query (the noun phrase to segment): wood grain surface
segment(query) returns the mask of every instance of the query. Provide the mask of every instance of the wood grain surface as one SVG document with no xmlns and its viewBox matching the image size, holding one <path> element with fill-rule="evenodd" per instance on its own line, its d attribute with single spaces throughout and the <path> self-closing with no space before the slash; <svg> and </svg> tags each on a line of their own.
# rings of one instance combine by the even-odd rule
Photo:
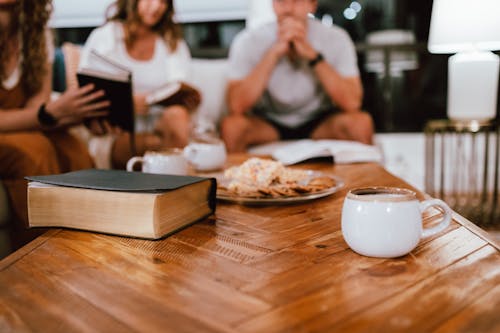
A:
<svg viewBox="0 0 500 333">
<path fill-rule="evenodd" d="M 301 204 L 257 207 L 219 202 L 215 215 L 165 239 L 152 241 L 71 230 L 53 229 L 0 262 L 0 332 L 334 332 L 431 332 L 500 332 L 500 254 L 497 243 L 486 233 L 458 215 L 447 229 L 434 237 L 422 240 L 417 248 L 406 256 L 394 259 L 380 259 L 361 256 L 351 251 L 343 239 L 340 228 L 341 209 L 345 195 L 350 188 L 375 185 L 411 187 L 376 164 L 333 165 L 324 161 L 295 166 L 332 172 L 345 180 L 346 188 L 328 197 Z M 425 215 L 425 225 L 436 223 L 441 213 L 432 210 Z M 249 156 L 233 155 L 227 165 L 242 163 Z M 425 198 L 425 193 L 419 193 L 420 200 Z"/>
</svg>

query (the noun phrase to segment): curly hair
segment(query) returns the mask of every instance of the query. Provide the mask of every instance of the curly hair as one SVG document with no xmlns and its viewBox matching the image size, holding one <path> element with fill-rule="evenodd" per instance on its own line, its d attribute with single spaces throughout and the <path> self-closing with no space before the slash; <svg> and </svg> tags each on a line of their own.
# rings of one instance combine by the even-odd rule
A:
<svg viewBox="0 0 500 333">
<path fill-rule="evenodd" d="M 106 21 L 119 21 L 123 23 L 125 28 L 125 42 L 128 47 L 134 42 L 137 37 L 135 33 L 136 28 L 139 24 L 140 20 L 137 10 L 137 5 L 140 0 L 118 0 L 109 6 L 106 12 Z M 153 28 L 159 35 L 163 37 L 172 51 L 176 50 L 178 41 L 182 38 L 182 34 L 180 26 L 174 22 L 174 12 L 175 14 L 173 0 L 164 0 L 167 5 L 167 9 L 164 15 L 158 23 Z"/>
<path fill-rule="evenodd" d="M 19 20 L 15 19 L 19 16 L 20 6 L 19 2 L 10 5 L 10 8 L 6 8 L 11 11 L 10 15 L 10 19 L 8 23 L 4 26 L 0 26 L 0 45 L 3 47 L 0 47 L 0 83 L 6 78 L 6 71 L 5 67 L 7 62 L 11 56 L 12 52 L 14 52 L 12 45 L 10 41 L 17 37 L 19 26 Z"/>
<path fill-rule="evenodd" d="M 39 0 L 35 1 L 23 0 L 19 0 L 11 13 L 11 27 L 10 31 L 2 36 L 6 40 L 13 38 L 17 38 L 18 33 L 20 32 L 22 43 L 21 49 L 22 51 L 22 74 L 21 83 L 28 96 L 36 93 L 41 89 L 45 75 L 47 74 L 47 51 L 46 26 L 52 11 L 52 0 Z M 8 48 L 7 51 L 0 49 L 0 77 L 2 78 L 6 75 L 3 67 L 8 56 L 7 52 L 12 51 Z"/>
</svg>

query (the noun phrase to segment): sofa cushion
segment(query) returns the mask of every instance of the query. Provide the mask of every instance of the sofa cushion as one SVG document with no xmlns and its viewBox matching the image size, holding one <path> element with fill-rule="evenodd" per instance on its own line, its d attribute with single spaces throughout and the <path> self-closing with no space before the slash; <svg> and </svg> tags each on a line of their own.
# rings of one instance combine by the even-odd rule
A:
<svg viewBox="0 0 500 333">
<path fill-rule="evenodd" d="M 227 69 L 228 59 L 210 59 L 192 58 L 191 71 L 188 82 L 200 90 L 203 97 L 198 110 L 198 117 L 213 124 L 218 124 L 223 115 L 227 112 L 225 97 L 225 93 L 227 84 Z"/>
</svg>

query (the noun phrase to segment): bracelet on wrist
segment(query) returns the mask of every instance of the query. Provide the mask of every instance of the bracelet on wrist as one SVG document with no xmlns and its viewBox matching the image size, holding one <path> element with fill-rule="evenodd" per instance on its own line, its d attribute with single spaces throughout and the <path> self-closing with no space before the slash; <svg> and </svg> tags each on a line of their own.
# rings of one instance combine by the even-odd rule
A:
<svg viewBox="0 0 500 333">
<path fill-rule="evenodd" d="M 44 127 L 52 127 L 56 125 L 57 124 L 57 120 L 54 116 L 47 112 L 46 108 L 46 104 L 44 103 L 39 107 L 37 115 L 38 120 L 40 124 Z"/>
</svg>

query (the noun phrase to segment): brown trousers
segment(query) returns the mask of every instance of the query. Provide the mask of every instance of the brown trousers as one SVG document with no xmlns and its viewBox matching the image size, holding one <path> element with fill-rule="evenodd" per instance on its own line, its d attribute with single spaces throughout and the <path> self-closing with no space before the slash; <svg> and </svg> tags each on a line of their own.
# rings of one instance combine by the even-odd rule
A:
<svg viewBox="0 0 500 333">
<path fill-rule="evenodd" d="M 11 224 L 10 229 L 12 245 L 15 250 L 44 232 L 40 229 L 28 229 L 27 198 L 27 182 L 24 178 L 25 176 L 53 174 L 94 167 L 93 163 L 84 145 L 77 139 L 64 130 L 49 132 L 33 131 L 6 133 L 0 133 L 0 177 L 8 192 L 14 220 Z"/>
</svg>

